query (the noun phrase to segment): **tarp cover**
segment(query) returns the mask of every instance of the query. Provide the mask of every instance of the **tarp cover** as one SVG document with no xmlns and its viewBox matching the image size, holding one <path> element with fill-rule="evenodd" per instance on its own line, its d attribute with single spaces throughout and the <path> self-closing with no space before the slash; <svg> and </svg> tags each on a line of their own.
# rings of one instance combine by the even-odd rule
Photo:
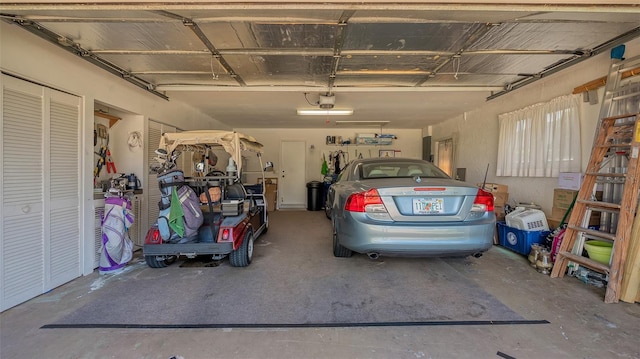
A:
<svg viewBox="0 0 640 359">
<path fill-rule="evenodd" d="M 196 130 L 192 131 L 185 131 L 177 133 L 164 133 L 161 138 L 159 148 L 166 149 L 169 154 L 175 150 L 188 151 L 199 150 L 203 152 L 208 148 L 222 147 L 228 154 L 229 152 L 235 163 L 240 174 L 242 164 L 241 155 L 243 151 L 251 151 L 259 154 L 263 153 L 263 145 L 258 142 L 254 137 L 231 131 L 209 130 Z"/>
</svg>

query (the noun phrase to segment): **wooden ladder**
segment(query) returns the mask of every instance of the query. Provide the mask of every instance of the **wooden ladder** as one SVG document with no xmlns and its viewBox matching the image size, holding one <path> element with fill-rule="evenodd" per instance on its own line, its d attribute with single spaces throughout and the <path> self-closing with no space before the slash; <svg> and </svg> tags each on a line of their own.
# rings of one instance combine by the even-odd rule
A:
<svg viewBox="0 0 640 359">
<path fill-rule="evenodd" d="M 583 182 L 578 193 L 572 213 L 550 277 L 563 277 L 568 266 L 573 262 L 609 276 L 605 297 L 605 303 L 619 302 L 620 288 L 623 276 L 624 264 L 631 239 L 632 226 L 638 201 L 640 177 L 640 166 L 637 165 L 640 148 L 640 114 L 628 114 L 602 118 L 600 121 L 594 144 Z M 621 203 L 610 203 L 593 200 L 598 178 L 624 180 Z M 613 242 L 612 254 L 610 264 L 606 265 L 582 256 L 585 238 L 594 238 Z M 611 233 L 587 228 L 591 211 L 619 214 L 615 233 Z M 628 156 L 627 173 L 601 173 L 601 166 L 607 154 L 612 152 Z"/>
</svg>

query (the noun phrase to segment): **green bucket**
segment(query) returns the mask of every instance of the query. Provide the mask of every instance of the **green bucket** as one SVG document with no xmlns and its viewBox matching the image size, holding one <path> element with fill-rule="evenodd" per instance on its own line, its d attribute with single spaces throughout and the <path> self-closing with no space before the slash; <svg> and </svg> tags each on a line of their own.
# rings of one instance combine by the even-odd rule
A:
<svg viewBox="0 0 640 359">
<path fill-rule="evenodd" d="M 608 242 L 596 240 L 591 240 L 586 242 L 585 243 L 585 247 L 590 258 L 600 263 L 608 265 L 610 260 L 612 250 L 613 242 Z"/>
</svg>

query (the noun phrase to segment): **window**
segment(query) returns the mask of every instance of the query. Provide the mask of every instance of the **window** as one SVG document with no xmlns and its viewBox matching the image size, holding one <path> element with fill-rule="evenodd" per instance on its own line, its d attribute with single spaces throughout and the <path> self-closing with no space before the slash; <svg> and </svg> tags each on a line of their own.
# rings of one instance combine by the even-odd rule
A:
<svg viewBox="0 0 640 359">
<path fill-rule="evenodd" d="M 547 103 L 536 104 L 520 110 L 499 115 L 500 129 L 497 168 L 496 176 L 539 177 L 557 177 L 560 172 L 580 172 L 581 165 L 579 95 L 567 95 L 555 99 Z"/>
<path fill-rule="evenodd" d="M 360 172 L 360 179 L 384 178 L 408 178 L 418 176 L 428 178 L 448 178 L 448 175 L 432 164 L 427 162 L 396 162 L 387 161 L 383 162 L 375 162 L 361 165 Z"/>
</svg>

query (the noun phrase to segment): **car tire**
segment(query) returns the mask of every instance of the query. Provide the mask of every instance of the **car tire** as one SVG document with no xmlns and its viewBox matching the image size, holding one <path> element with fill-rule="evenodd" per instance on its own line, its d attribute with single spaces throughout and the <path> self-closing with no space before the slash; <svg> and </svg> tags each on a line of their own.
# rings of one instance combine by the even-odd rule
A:
<svg viewBox="0 0 640 359">
<path fill-rule="evenodd" d="M 347 258 L 352 256 L 353 252 L 349 249 L 343 246 L 339 243 L 339 240 L 337 232 L 334 227 L 333 236 L 333 253 L 335 257 Z"/>
<path fill-rule="evenodd" d="M 332 210 L 331 205 L 330 205 L 327 200 L 327 203 L 325 203 L 325 208 L 324 206 L 325 212 L 325 216 L 326 214 L 327 219 L 331 219 Z"/>
<path fill-rule="evenodd" d="M 178 256 L 170 256 L 169 258 L 161 259 L 159 260 L 157 256 L 145 256 L 145 261 L 149 267 L 154 268 L 164 268 L 170 265 L 176 261 L 177 257 Z"/>
<path fill-rule="evenodd" d="M 251 263 L 253 255 L 254 243 L 254 239 L 253 232 L 250 228 L 245 234 L 242 243 L 239 248 L 231 252 L 229 258 L 231 266 L 236 267 L 246 267 Z"/>
</svg>

